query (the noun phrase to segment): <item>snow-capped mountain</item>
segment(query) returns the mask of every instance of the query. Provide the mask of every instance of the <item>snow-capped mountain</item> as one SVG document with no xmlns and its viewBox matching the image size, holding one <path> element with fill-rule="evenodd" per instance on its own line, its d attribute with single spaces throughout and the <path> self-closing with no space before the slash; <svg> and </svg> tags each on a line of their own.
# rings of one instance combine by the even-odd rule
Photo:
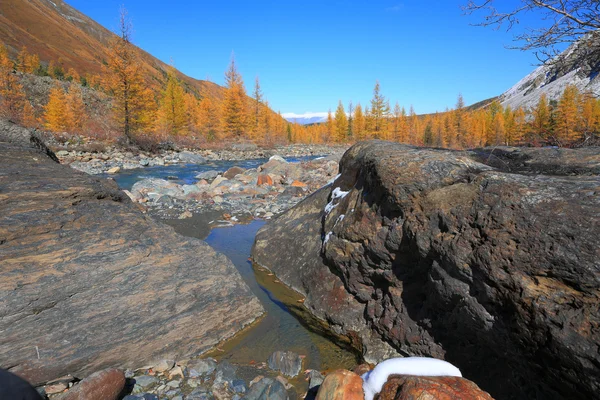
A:
<svg viewBox="0 0 600 400">
<path fill-rule="evenodd" d="M 289 113 L 285 113 L 281 115 L 289 122 L 293 123 L 297 123 L 301 125 L 305 125 L 325 122 L 327 119 L 327 112 L 319 112 L 315 113 L 311 112 L 308 112 L 303 114 Z"/>
<path fill-rule="evenodd" d="M 509 106 L 514 109 L 519 107 L 530 108 L 536 106 L 541 95 L 545 93 L 549 100 L 558 100 L 568 84 L 576 85 L 581 92 L 590 92 L 600 98 L 600 36 L 596 35 L 592 37 L 586 37 L 574 43 L 560 55 L 550 62 L 539 67 L 521 80 L 510 89 L 500 96 L 500 101 L 503 106 Z"/>
</svg>

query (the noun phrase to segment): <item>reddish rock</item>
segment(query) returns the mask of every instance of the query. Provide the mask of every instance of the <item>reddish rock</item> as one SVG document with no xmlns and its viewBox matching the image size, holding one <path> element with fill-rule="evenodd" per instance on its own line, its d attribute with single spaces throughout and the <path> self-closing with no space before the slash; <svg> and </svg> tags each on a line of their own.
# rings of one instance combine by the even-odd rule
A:
<svg viewBox="0 0 600 400">
<path fill-rule="evenodd" d="M 304 183 L 297 180 L 294 180 L 291 185 L 291 186 L 296 187 L 305 187 L 308 186 Z"/>
<path fill-rule="evenodd" d="M 371 365 L 367 364 L 360 364 L 353 369 L 353 372 L 360 376 L 373 369 L 373 368 Z"/>
<path fill-rule="evenodd" d="M 392 375 L 383 387 L 378 397 L 379 400 L 455 400 L 493 400 L 489 394 L 483 391 L 474 383 L 466 379 L 457 377 L 428 377 L 420 376 Z"/>
<path fill-rule="evenodd" d="M 116 369 L 107 369 L 95 373 L 86 378 L 67 392 L 60 396 L 57 400 L 117 400 L 123 390 L 126 381 L 123 371 Z"/>
<path fill-rule="evenodd" d="M 257 184 L 258 186 L 267 185 L 272 186 L 273 184 L 273 180 L 269 175 L 265 174 L 259 174 L 257 180 Z"/>
<path fill-rule="evenodd" d="M 345 370 L 337 370 L 327 375 L 320 387 L 315 400 L 363 400 L 364 396 L 361 377 L 353 372 Z"/>
<path fill-rule="evenodd" d="M 245 170 L 239 167 L 235 166 L 226 171 L 223 175 L 225 178 L 229 179 L 233 179 L 235 176 L 239 174 L 243 174 L 245 171 Z"/>
</svg>

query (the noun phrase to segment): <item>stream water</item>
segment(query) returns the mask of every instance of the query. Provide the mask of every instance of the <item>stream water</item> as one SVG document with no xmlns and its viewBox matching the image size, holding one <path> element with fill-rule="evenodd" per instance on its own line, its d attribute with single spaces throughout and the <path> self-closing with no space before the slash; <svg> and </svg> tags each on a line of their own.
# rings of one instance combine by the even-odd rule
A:
<svg viewBox="0 0 600 400">
<path fill-rule="evenodd" d="M 356 355 L 340 347 L 330 340 L 315 333 L 306 327 L 290 311 L 287 305 L 299 303 L 300 295 L 282 284 L 268 271 L 252 265 L 249 259 L 252 245 L 257 232 L 266 222 L 262 220 L 253 220 L 248 223 L 208 230 L 208 221 L 216 217 L 210 213 L 183 220 L 163 220 L 181 234 L 202 239 L 218 251 L 225 254 L 233 263 L 254 294 L 258 297 L 266 311 L 266 315 L 251 327 L 220 346 L 221 349 L 209 354 L 216 358 L 242 364 L 266 361 L 273 352 L 279 350 L 290 350 L 304 356 L 304 368 L 323 370 L 342 368 L 351 368 L 356 365 Z M 213 169 L 223 171 L 233 166 L 252 168 L 264 163 L 263 160 L 221 161 L 203 165 L 184 165 L 157 167 L 126 171 L 112 176 L 122 188 L 129 189 L 137 181 L 148 177 L 165 178 L 169 177 L 172 181 L 189 184 L 197 181 L 194 177 L 197 173 Z M 301 161 L 299 158 L 288 161 Z"/>
</svg>

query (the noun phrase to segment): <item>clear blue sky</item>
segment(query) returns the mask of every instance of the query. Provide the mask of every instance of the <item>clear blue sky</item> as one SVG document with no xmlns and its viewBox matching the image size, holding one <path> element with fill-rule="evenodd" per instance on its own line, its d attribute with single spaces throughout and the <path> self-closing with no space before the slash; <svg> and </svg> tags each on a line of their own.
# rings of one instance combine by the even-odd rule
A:
<svg viewBox="0 0 600 400">
<path fill-rule="evenodd" d="M 463 16 L 460 6 L 468 0 L 423 1 L 419 0 L 391 1 L 364 0 L 360 1 L 214 0 L 190 1 L 176 0 L 66 0 L 73 6 L 111 30 L 117 25 L 119 7 L 123 3 L 128 10 L 134 26 L 134 43 L 167 63 L 172 59 L 176 67 L 189 76 L 222 84 L 232 50 L 247 87 L 251 91 L 255 76 L 259 76 L 263 90 L 273 109 L 286 113 L 321 112 L 336 108 L 338 101 L 367 104 L 371 98 L 375 81 L 379 79 L 382 92 L 393 104 L 397 101 L 408 109 L 412 103 L 417 113 L 428 113 L 454 106 L 460 91 L 467 105 L 501 94 L 533 69 L 537 61 L 533 54 L 504 48 L 512 43 L 512 33 L 501 30 L 470 26 L 477 18 Z M 519 0 L 500 0 L 503 5 L 516 4 Z"/>
</svg>

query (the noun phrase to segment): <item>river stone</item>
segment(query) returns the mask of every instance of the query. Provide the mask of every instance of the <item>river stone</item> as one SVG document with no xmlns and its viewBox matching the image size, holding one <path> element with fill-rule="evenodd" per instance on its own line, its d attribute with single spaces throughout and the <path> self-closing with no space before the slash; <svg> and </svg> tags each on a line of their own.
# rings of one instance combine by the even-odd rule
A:
<svg viewBox="0 0 600 400">
<path fill-rule="evenodd" d="M 214 386 L 221 386 L 226 383 L 230 386 L 233 386 L 233 381 L 237 379 L 236 372 L 238 368 L 227 361 L 223 361 L 218 365 L 216 369 L 216 373 L 214 381 Z"/>
<path fill-rule="evenodd" d="M 318 371 L 316 370 L 311 370 L 308 375 L 309 383 L 308 387 L 311 389 L 317 387 L 322 384 L 323 381 L 325 377 Z"/>
<path fill-rule="evenodd" d="M 195 178 L 201 180 L 203 179 L 208 181 L 213 179 L 217 177 L 220 173 L 220 172 L 215 170 L 212 170 L 208 171 L 202 172 L 196 175 Z"/>
<path fill-rule="evenodd" d="M 196 388 L 189 394 L 184 398 L 187 400 L 212 400 L 214 397 L 208 393 L 206 389 L 202 388 Z"/>
<path fill-rule="evenodd" d="M 257 150 L 258 146 L 256 144 L 250 143 L 236 143 L 238 144 L 233 144 L 231 147 L 232 150 L 237 151 L 252 151 Z"/>
<path fill-rule="evenodd" d="M 242 174 L 246 171 L 244 169 L 236 166 L 234 166 L 227 170 L 223 175 L 225 178 L 229 179 L 233 179 L 236 175 L 241 174 Z"/>
<path fill-rule="evenodd" d="M 144 391 L 149 388 L 153 386 L 159 382 L 157 377 L 148 375 L 143 375 L 134 378 L 135 384 L 136 389 L 140 392 Z"/>
<path fill-rule="evenodd" d="M 493 400 L 491 396 L 487 393 L 482 391 L 476 384 L 466 379 L 455 377 L 437 377 L 393 375 L 388 378 L 381 391 L 378 398 L 380 400 L 413 400 L 436 399 L 460 400 L 464 399 L 475 400 Z"/>
<path fill-rule="evenodd" d="M 364 394 L 362 384 L 363 382 L 360 376 L 348 370 L 337 370 L 328 374 L 320 386 L 315 400 L 364 400 Z"/>
<path fill-rule="evenodd" d="M 206 159 L 203 157 L 197 154 L 192 153 L 192 152 L 185 151 L 178 154 L 178 156 L 179 160 L 184 163 L 195 164 L 202 164 L 206 163 Z"/>
<path fill-rule="evenodd" d="M 194 378 L 209 375 L 216 369 L 217 364 L 215 360 L 211 359 L 201 359 L 187 366 L 187 369 L 189 377 Z"/>
<path fill-rule="evenodd" d="M 120 395 L 124 388 L 126 381 L 123 371 L 118 369 L 107 369 L 95 373 L 84 379 L 68 391 L 62 395 L 57 397 L 56 400 L 116 400 L 120 398 Z"/>
<path fill-rule="evenodd" d="M 287 400 L 288 396 L 287 392 L 284 386 L 279 381 L 269 378 L 264 377 L 260 380 L 252 385 L 248 392 L 242 399 L 249 400 Z"/>
<path fill-rule="evenodd" d="M 302 367 L 302 358 L 297 354 L 293 352 L 289 351 L 276 351 L 269 357 L 268 362 L 269 368 L 275 371 L 280 371 L 281 373 L 290 377 L 294 377 L 298 375 Z"/>
<path fill-rule="evenodd" d="M 202 241 L 178 235 L 173 229 L 146 217 L 112 181 L 93 177 L 57 163 L 39 149 L 6 143 L 0 127 L 0 229 L 0 361 L 0 368 L 9 368 L 35 385 L 69 374 L 80 378 L 108 367 L 135 368 L 160 358 L 181 359 L 206 351 L 252 322 L 263 312 L 261 305 L 244 282 L 231 262 Z"/>
<path fill-rule="evenodd" d="M 476 161 L 492 161 L 491 150 L 480 153 L 418 148 L 380 141 L 358 143 L 348 150 L 340 162 L 340 177 L 258 231 L 253 251 L 253 260 L 273 271 L 279 279 L 306 296 L 307 309 L 364 351 L 365 357 L 371 363 L 387 358 L 374 349 L 380 342 L 402 354 L 445 359 L 460 368 L 463 375 L 497 398 L 593 399 L 600 389 L 600 293 L 600 200 L 596 167 L 600 162 L 600 148 L 585 149 L 578 158 L 574 149 L 566 171 L 559 166 L 566 155 L 554 156 L 555 149 L 535 149 L 541 153 L 534 157 L 526 150 L 518 150 L 522 160 L 532 157 L 537 165 L 529 164 L 522 168 L 492 167 Z M 570 176 L 576 169 L 581 175 Z"/>
</svg>

